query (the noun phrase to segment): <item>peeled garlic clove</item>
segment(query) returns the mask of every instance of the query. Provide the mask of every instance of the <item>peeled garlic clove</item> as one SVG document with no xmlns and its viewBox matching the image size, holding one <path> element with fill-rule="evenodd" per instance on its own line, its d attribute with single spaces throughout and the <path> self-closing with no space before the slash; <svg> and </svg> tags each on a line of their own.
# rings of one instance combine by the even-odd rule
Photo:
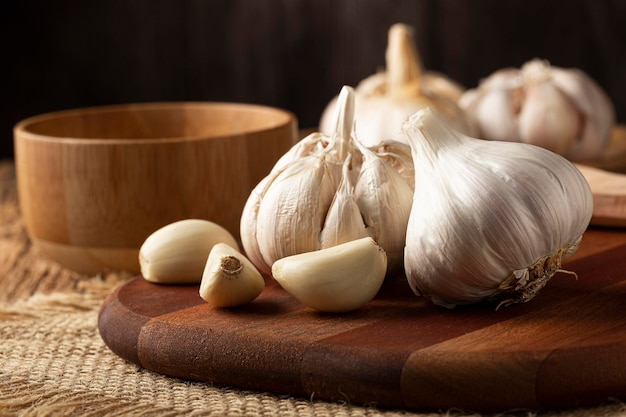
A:
<svg viewBox="0 0 626 417">
<path fill-rule="evenodd" d="M 248 259 L 228 244 L 219 243 L 212 248 L 204 269 L 199 291 L 200 297 L 209 303 L 218 307 L 235 307 L 249 303 L 259 296 L 265 287 L 265 282 L 261 274 Z"/>
<path fill-rule="evenodd" d="M 412 149 L 417 180 L 424 177 L 415 193 L 407 231 L 405 253 L 405 269 L 408 281 L 414 292 L 428 297 L 437 304 L 449 307 L 486 300 L 498 300 L 504 305 L 531 300 L 561 266 L 561 261 L 575 251 L 591 219 L 593 200 L 590 188 L 584 177 L 575 166 L 564 158 L 543 148 L 522 143 L 478 140 L 461 134 L 451 128 L 428 108 L 413 115 L 403 127 Z"/>
<path fill-rule="evenodd" d="M 387 267 L 387 261 L 385 252 L 372 238 L 366 237 L 332 247 L 311 252 L 291 256 L 280 259 L 272 265 L 272 274 L 281 287 L 303 304 L 323 312 L 346 312 L 354 310 L 363 306 L 373 299 L 378 292 L 383 282 Z"/>
<path fill-rule="evenodd" d="M 148 281 L 167 284 L 192 283 L 197 283 L 201 281 L 206 261 L 213 246 L 219 243 L 225 243 L 238 249 L 237 241 L 225 228 L 213 222 L 199 219 L 186 219 L 169 224 L 157 230 L 148 237 L 141 246 L 139 254 L 139 261 L 142 276 Z"/>
</svg>

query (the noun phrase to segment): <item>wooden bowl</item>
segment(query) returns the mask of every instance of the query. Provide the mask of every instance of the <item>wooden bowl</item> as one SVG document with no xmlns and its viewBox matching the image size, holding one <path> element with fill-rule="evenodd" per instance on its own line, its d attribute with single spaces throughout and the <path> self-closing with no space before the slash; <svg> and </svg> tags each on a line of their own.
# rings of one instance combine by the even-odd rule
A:
<svg viewBox="0 0 626 417">
<path fill-rule="evenodd" d="M 132 104 L 70 110 L 36 116 L 19 122 L 14 128 L 15 158 L 21 213 L 31 240 L 43 254 L 81 274 L 91 274 L 109 270 L 139 272 L 138 251 L 145 238 L 156 229 L 174 221 L 187 218 L 208 219 L 224 226 L 238 239 L 241 211 L 253 187 L 267 174 L 274 164 L 297 140 L 297 121 L 292 113 L 279 109 L 249 104 L 188 102 Z"/>
</svg>

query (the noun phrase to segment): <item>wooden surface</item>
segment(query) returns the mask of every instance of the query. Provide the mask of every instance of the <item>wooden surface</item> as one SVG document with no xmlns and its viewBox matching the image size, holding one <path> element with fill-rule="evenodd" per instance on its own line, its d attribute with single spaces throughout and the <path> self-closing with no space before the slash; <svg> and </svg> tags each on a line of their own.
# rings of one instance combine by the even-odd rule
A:
<svg viewBox="0 0 626 417">
<path fill-rule="evenodd" d="M 143 367 L 166 375 L 221 384 L 335 401 L 414 409 L 445 409 L 457 407 L 470 410 L 496 411 L 514 408 L 548 408 L 595 404 L 613 398 L 626 398 L 626 232 L 615 229 L 592 228 L 586 233 L 579 251 L 562 266 L 579 276 L 558 273 L 540 294 L 530 302 L 494 311 L 494 303 L 446 310 L 413 295 L 402 277 L 387 282 L 377 298 L 360 310 L 344 315 L 321 314 L 302 306 L 271 281 L 261 296 L 250 305 L 236 309 L 217 309 L 203 302 L 198 293 L 198 285 L 168 286 L 152 284 L 138 277 L 121 287 L 107 298 L 100 313 L 99 328 L 104 341 L 118 355 Z"/>
<path fill-rule="evenodd" d="M 184 218 L 201 218 L 214 221 L 238 236 L 241 211 L 253 187 L 269 172 L 275 161 L 291 147 L 297 138 L 297 122 L 291 113 L 283 110 L 245 104 L 191 102 L 187 103 L 147 103 L 72 110 L 41 115 L 20 122 L 15 129 L 15 161 L 23 220 L 31 237 L 47 255 L 73 270 L 87 274 L 110 270 L 139 271 L 138 249 L 149 234 L 167 224 Z"/>
<path fill-rule="evenodd" d="M 592 223 L 598 225 L 626 227 L 626 175 L 622 173 L 616 173 L 587 166 L 577 165 L 587 180 L 592 190 L 594 203 Z"/>
</svg>

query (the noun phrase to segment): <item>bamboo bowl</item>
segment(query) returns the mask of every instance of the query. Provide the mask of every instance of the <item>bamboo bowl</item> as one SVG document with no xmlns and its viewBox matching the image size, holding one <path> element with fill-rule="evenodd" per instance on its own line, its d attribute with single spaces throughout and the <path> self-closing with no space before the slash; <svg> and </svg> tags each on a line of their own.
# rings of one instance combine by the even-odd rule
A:
<svg viewBox="0 0 626 417">
<path fill-rule="evenodd" d="M 199 218 L 213 221 L 225 227 L 238 239 L 241 211 L 252 189 L 269 171 L 274 164 L 297 140 L 297 121 L 292 113 L 279 109 L 255 105 L 228 103 L 145 103 L 70 110 L 40 115 L 19 122 L 14 129 L 15 159 L 21 213 L 29 236 L 42 254 L 79 273 L 92 274 L 108 270 L 139 272 L 138 251 L 146 237 L 161 226 L 184 218 Z"/>
</svg>

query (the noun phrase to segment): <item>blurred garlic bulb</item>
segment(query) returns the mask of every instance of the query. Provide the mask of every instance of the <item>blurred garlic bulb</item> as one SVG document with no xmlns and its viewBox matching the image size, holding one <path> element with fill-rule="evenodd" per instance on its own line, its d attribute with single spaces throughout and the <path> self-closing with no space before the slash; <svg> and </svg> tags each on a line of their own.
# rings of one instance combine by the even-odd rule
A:
<svg viewBox="0 0 626 417">
<path fill-rule="evenodd" d="M 454 126 L 461 131 L 470 133 L 464 114 L 457 105 L 458 100 L 464 92 L 464 88 L 449 78 L 439 73 L 424 70 L 414 41 L 412 28 L 404 24 L 395 24 L 389 29 L 386 56 L 386 71 L 368 77 L 361 81 L 355 90 L 356 96 L 356 135 L 365 146 L 376 146 L 381 140 L 389 139 L 403 142 L 407 141 L 401 133 L 401 127 L 406 118 L 418 110 L 427 106 L 433 108 L 450 122 Z M 323 112 L 320 121 L 320 132 L 330 136 L 334 130 L 337 96 L 330 101 Z"/>
<path fill-rule="evenodd" d="M 610 99 L 597 83 L 581 70 L 560 68 L 552 66 L 546 61 L 535 59 L 526 63 L 519 69 L 507 68 L 496 71 L 480 83 L 476 89 L 468 90 L 459 101 L 460 107 L 466 111 L 468 123 L 472 124 L 477 136 L 483 139 L 524 142 L 540 146 L 564 156 L 572 161 L 581 162 L 599 158 L 607 148 L 615 121 L 615 112 L 613 104 Z"/>
<path fill-rule="evenodd" d="M 486 300 L 497 300 L 503 305 L 529 301 L 561 267 L 561 261 L 576 251 L 591 218 L 593 202 L 589 185 L 578 169 L 563 157 L 541 147 L 520 143 L 474 139 L 455 131 L 428 108 L 412 116 L 403 127 L 412 149 L 416 178 L 423 179 L 415 193 L 406 236 L 405 271 L 413 292 L 429 297 L 434 303 L 448 307 Z"/>
<path fill-rule="evenodd" d="M 341 90 L 335 128 L 331 137 L 316 132 L 304 138 L 282 157 L 267 176 L 253 190 L 247 201 L 242 214 L 240 231 L 243 248 L 248 257 L 259 270 L 268 273 L 276 260 L 293 255 L 317 250 L 365 237 L 372 237 L 388 254 L 390 269 L 401 268 L 405 234 L 412 197 L 412 164 L 409 145 L 388 141 L 373 149 L 369 149 L 360 144 L 353 134 L 354 116 L 354 90 L 348 86 Z"/>
</svg>

